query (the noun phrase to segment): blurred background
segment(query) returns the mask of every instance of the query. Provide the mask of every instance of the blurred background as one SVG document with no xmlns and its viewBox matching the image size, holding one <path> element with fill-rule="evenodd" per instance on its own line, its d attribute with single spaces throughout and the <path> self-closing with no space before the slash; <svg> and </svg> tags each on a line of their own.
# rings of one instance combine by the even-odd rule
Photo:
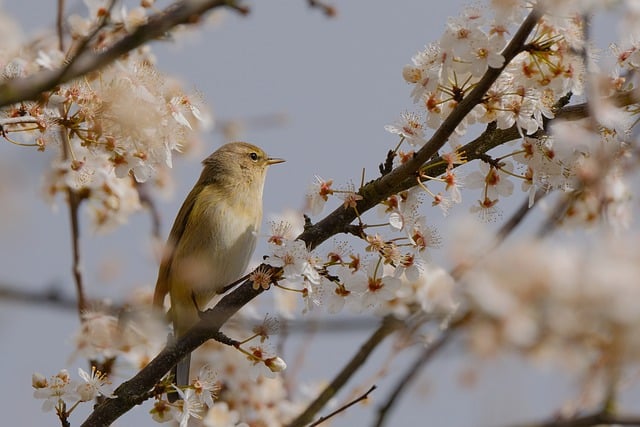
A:
<svg viewBox="0 0 640 427">
<path fill-rule="evenodd" d="M 203 151 L 174 158 L 175 190 L 170 198 L 157 198 L 164 239 L 182 201 L 201 171 L 199 161 L 226 141 L 221 128 L 232 120 L 245 125 L 239 132 L 243 139 L 263 147 L 270 155 L 286 158 L 287 162 L 270 169 L 265 190 L 265 221 L 289 209 L 301 210 L 307 188 L 317 174 L 338 184 L 359 183 L 363 167 L 368 180 L 377 176 L 378 165 L 398 140 L 383 129 L 413 107 L 401 70 L 414 53 L 441 36 L 448 16 L 455 16 L 462 10 L 463 0 L 440 2 L 397 0 L 393 2 L 336 1 L 337 16 L 331 20 L 302 0 L 274 0 L 248 3 L 252 12 L 245 18 L 230 12 L 219 14 L 205 26 L 169 41 L 152 43 L 159 69 L 180 79 L 187 89 L 197 89 L 213 112 L 218 126 L 203 136 Z M 430 364 L 392 415 L 390 425 L 405 425 L 418 419 L 431 426 L 501 426 L 544 418 L 577 392 L 570 377 L 546 367 L 532 367 L 512 356 L 486 361 L 464 356 L 461 346 L 453 342 Z M 74 292 L 71 270 L 71 249 L 68 214 L 62 199 L 53 207 L 42 198 L 42 172 L 50 160 L 49 154 L 4 143 L 0 147 L 0 285 L 42 293 L 54 290 L 73 298 Z M 41 401 L 32 398 L 31 373 L 38 371 L 49 377 L 65 366 L 75 377 L 78 366 L 86 369 L 86 360 L 71 358 L 78 319 L 75 310 L 48 305 L 37 305 L 0 298 L 0 371 L 5 387 L 0 389 L 0 408 L 6 425 L 59 425 L 53 414 L 40 412 Z M 133 216 L 128 224 L 105 236 L 93 233 L 86 214 L 82 216 L 82 264 L 88 295 L 121 301 L 136 288 L 153 289 L 157 273 L 149 215 L 143 212 Z M 319 331 L 311 338 L 293 334 L 287 343 L 286 351 L 310 345 L 300 379 L 311 381 L 330 380 L 377 325 L 373 320 L 342 331 Z M 2 7 L 20 23 L 26 38 L 44 34 L 53 37 L 57 1 L 6 0 Z M 358 405 L 333 420 L 336 426 L 369 425 L 394 382 L 381 379 L 367 404 Z M 436 208 L 427 211 L 428 222 L 440 231 L 443 249 L 432 253 L 433 258 L 447 266 L 448 223 L 468 215 L 468 207 L 460 206 L 446 221 Z M 389 345 L 380 349 L 336 400 L 345 400 L 354 386 L 363 387 L 394 349 Z M 153 425 L 145 407 L 135 409 L 119 420 L 118 425 Z M 612 17 L 606 17 L 595 26 L 594 35 L 606 47 L 606 33 L 616 26 Z M 414 358 L 412 350 L 394 359 L 389 369 L 402 369 Z M 67 0 L 68 11 L 85 14 L 84 5 L 79 1 Z M 74 426 L 81 422 L 89 408 L 81 408 L 71 419 Z M 263 238 L 254 255 L 258 259 L 267 251 Z M 514 206 L 525 197 L 513 197 Z M 466 173 L 478 168 L 471 164 Z"/>
</svg>

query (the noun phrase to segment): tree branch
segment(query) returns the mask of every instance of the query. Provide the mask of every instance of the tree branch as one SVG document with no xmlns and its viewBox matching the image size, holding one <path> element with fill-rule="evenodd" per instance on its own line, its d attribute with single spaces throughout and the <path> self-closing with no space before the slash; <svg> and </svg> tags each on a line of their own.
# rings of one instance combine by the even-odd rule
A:
<svg viewBox="0 0 640 427">
<path fill-rule="evenodd" d="M 196 22 L 203 13 L 211 9 L 226 6 L 238 11 L 239 7 L 234 0 L 186 0 L 172 4 L 162 11 L 149 17 L 147 23 L 138 27 L 130 34 L 126 36 L 105 50 L 100 52 L 87 51 L 79 52 L 77 57 L 69 67 L 63 64 L 61 69 L 51 70 L 45 70 L 24 78 L 14 79 L 0 85 L 0 107 L 6 106 L 21 101 L 36 99 L 40 94 L 72 79 L 104 67 L 122 55 L 150 41 L 163 36 L 174 27 L 180 24 L 190 24 Z"/>
<path fill-rule="evenodd" d="M 82 425 L 83 427 L 96 426 L 108 426 L 134 406 L 141 403 L 148 397 L 148 393 L 161 378 L 187 354 L 193 351 L 208 340 L 216 336 L 223 324 L 246 304 L 258 295 L 263 292 L 263 288 L 253 289 L 252 283 L 247 282 L 226 296 L 212 309 L 206 311 L 199 322 L 184 335 L 177 340 L 169 343 L 150 363 L 131 379 L 121 384 L 114 392 L 114 398 L 107 399 L 96 407 Z"/>
<path fill-rule="evenodd" d="M 379 344 L 388 336 L 403 326 L 403 322 L 388 315 L 383 321 L 379 328 L 364 342 L 360 349 L 352 358 L 341 370 L 334 379 L 302 413 L 286 426 L 289 427 L 301 427 L 310 423 L 315 415 L 340 390 L 359 368 L 363 367 L 365 362 Z"/>
<path fill-rule="evenodd" d="M 464 98 L 443 122 L 427 144 L 409 161 L 380 178 L 365 185 L 358 191 L 362 198 L 358 201 L 356 209 L 339 207 L 321 221 L 306 228 L 298 238 L 304 241 L 309 249 L 313 249 L 332 236 L 339 233 L 357 217 L 357 213 L 364 213 L 391 195 L 401 191 L 402 183 L 415 175 L 422 165 L 435 155 L 474 106 L 478 103 L 500 74 L 502 70 L 521 50 L 529 34 L 535 26 L 540 16 L 539 11 L 535 8 L 527 17 L 503 52 L 505 59 L 502 69 L 489 69 L 468 96 Z M 226 321 L 242 307 L 262 292 L 262 289 L 254 290 L 251 283 L 247 281 L 226 296 L 193 328 L 177 341 L 168 345 L 165 349 L 134 377 L 120 385 L 114 392 L 115 398 L 107 400 L 97 407 L 82 426 L 105 426 L 110 424 L 134 405 L 138 403 L 136 396 L 142 395 L 149 390 L 184 356 L 212 337 Z M 343 386 L 357 368 L 361 367 L 364 361 L 382 339 L 399 327 L 395 322 L 385 321 L 331 384 L 290 426 L 296 426 L 308 423 L 327 401 L 332 396 Z M 81 66 L 84 62 L 81 56 L 72 70 Z M 0 85 L 0 104 L 2 99 L 2 89 Z"/>
<path fill-rule="evenodd" d="M 567 419 L 555 419 L 539 423 L 533 423 L 520 425 L 519 427 L 579 427 L 602 426 L 640 426 L 640 416 L 621 416 L 603 412 L 598 413 L 585 415 Z"/>
<path fill-rule="evenodd" d="M 455 108 L 443 122 L 430 139 L 415 155 L 412 159 L 383 176 L 363 186 L 358 193 L 363 198 L 358 201 L 355 209 L 340 206 L 329 215 L 314 225 L 306 228 L 299 238 L 307 243 L 308 249 L 313 249 L 330 237 L 340 232 L 357 217 L 357 213 L 364 213 L 391 195 L 415 185 L 415 175 L 419 169 L 435 155 L 444 145 L 457 127 L 465 117 L 482 99 L 485 93 L 495 81 L 506 66 L 521 50 L 529 34 L 535 26 L 540 16 L 539 10 L 534 9 L 527 17 L 503 52 L 505 59 L 504 65 L 500 69 L 489 68 L 474 88 Z"/>
<path fill-rule="evenodd" d="M 415 174 L 422 167 L 435 161 L 428 162 L 445 143 L 455 129 L 476 104 L 481 101 L 483 94 L 495 81 L 502 69 L 489 69 L 470 94 L 464 98 L 442 124 L 429 141 L 411 160 L 361 188 L 359 193 L 362 197 L 355 209 L 339 207 L 316 224 L 307 226 L 298 238 L 306 242 L 308 249 L 313 249 L 335 234 L 342 233 L 357 216 L 357 212 L 364 213 L 391 195 L 415 185 Z M 108 425 L 139 402 L 139 397 L 149 390 L 184 356 L 215 335 L 221 326 L 243 306 L 263 291 L 253 289 L 252 284 L 247 281 L 223 298 L 213 309 L 209 310 L 203 320 L 179 340 L 168 346 L 146 367 L 130 380 L 125 382 L 116 390 L 114 399 L 109 399 L 97 407 L 83 425 L 88 426 Z M 295 426 L 309 422 L 326 401 L 340 389 L 382 340 L 396 329 L 384 324 L 366 342 L 361 349 L 321 395 L 290 425 Z M 477 158 L 484 152 L 506 142 L 521 137 L 516 127 L 505 130 L 489 127 L 481 136 L 465 146 L 467 156 L 472 159 Z M 535 9 L 529 15 L 503 53 L 506 59 L 505 65 L 518 54 L 540 15 Z M 589 111 L 573 108 L 570 112 L 583 116 Z M 562 117 L 562 110 L 557 116 Z"/>
<path fill-rule="evenodd" d="M 357 403 L 368 398 L 368 395 L 376 389 L 376 385 L 372 385 L 364 394 L 360 396 L 339 408 L 328 415 L 321 417 L 316 421 L 309 425 L 308 427 L 315 427 L 341 412 L 346 410 Z"/>
</svg>

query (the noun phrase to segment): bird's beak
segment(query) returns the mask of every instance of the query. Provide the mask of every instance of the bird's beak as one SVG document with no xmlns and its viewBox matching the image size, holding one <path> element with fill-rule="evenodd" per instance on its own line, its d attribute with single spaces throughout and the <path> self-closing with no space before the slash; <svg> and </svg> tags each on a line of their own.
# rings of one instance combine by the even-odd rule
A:
<svg viewBox="0 0 640 427">
<path fill-rule="evenodd" d="M 267 160 L 267 164 L 270 165 L 281 163 L 285 162 L 285 160 L 280 158 L 268 158 Z"/>
</svg>

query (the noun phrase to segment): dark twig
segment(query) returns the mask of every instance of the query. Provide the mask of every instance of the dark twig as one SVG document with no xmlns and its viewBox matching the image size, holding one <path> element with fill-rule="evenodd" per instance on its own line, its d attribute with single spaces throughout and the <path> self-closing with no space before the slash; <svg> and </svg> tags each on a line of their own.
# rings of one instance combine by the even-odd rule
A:
<svg viewBox="0 0 640 427">
<path fill-rule="evenodd" d="M 63 24 L 64 16 L 65 0 L 58 0 L 57 14 L 56 21 L 56 26 L 58 41 L 58 48 L 62 53 L 64 50 L 64 31 Z"/>
<path fill-rule="evenodd" d="M 152 226 L 151 229 L 152 236 L 156 239 L 160 240 L 162 238 L 161 225 L 161 218 L 158 209 L 146 183 L 140 183 L 133 178 L 131 178 L 135 184 L 140 202 L 149 212 Z"/>
<path fill-rule="evenodd" d="M 106 12 L 101 15 L 91 31 L 74 45 L 72 45 L 66 55 L 63 66 L 59 71 L 59 78 L 67 74 L 78 58 L 86 51 L 89 44 L 107 23 L 113 7 L 115 3 L 115 0 L 110 0 L 106 7 Z"/>
<path fill-rule="evenodd" d="M 432 358 L 448 341 L 453 334 L 451 330 L 446 330 L 436 340 L 422 350 L 419 355 L 409 367 L 405 370 L 403 375 L 398 379 L 392 391 L 386 401 L 378 410 L 378 416 L 374 426 L 379 427 L 384 425 L 391 410 L 413 382 L 418 378 L 418 374 L 423 368 Z"/>
<path fill-rule="evenodd" d="M 418 374 L 423 368 L 444 346 L 453 337 L 455 330 L 470 319 L 470 315 L 466 314 L 451 324 L 444 330 L 440 334 L 434 341 L 425 346 L 419 355 L 398 380 L 387 400 L 378 410 L 378 417 L 374 426 L 379 427 L 383 426 L 390 411 L 398 400 L 415 380 L 418 378 Z"/>
<path fill-rule="evenodd" d="M 81 320 L 86 308 L 86 302 L 83 283 L 80 256 L 80 233 L 78 213 L 82 199 L 78 192 L 69 187 L 67 190 L 71 226 L 72 248 L 72 271 L 76 288 L 77 300 L 77 309 Z"/>
<path fill-rule="evenodd" d="M 334 6 L 330 5 L 325 2 L 321 0 L 308 0 L 309 7 L 318 9 L 324 13 L 326 17 L 332 18 L 337 16 L 337 10 Z"/>
<path fill-rule="evenodd" d="M 331 413 L 318 419 L 307 427 L 314 427 L 326 421 L 336 415 L 346 410 L 352 406 L 362 401 L 367 399 L 369 394 L 377 388 L 376 385 L 372 385 L 369 390 L 362 395 L 351 401 L 345 405 L 337 409 Z"/>
<path fill-rule="evenodd" d="M 555 419 L 544 422 L 524 424 L 517 426 L 520 427 L 580 427 L 603 426 L 640 426 L 640 416 L 622 416 L 611 414 L 604 412 L 599 412 L 601 413 L 589 414 L 567 419 Z"/>
<path fill-rule="evenodd" d="M 241 344 L 240 342 L 227 336 L 227 335 L 220 331 L 218 331 L 213 335 L 212 339 L 228 346 L 238 348 Z"/>
<path fill-rule="evenodd" d="M 87 306 L 84 289 L 81 266 L 80 243 L 79 208 L 86 194 L 67 186 L 66 192 L 68 200 L 71 231 L 72 255 L 72 272 L 76 289 L 77 305 L 77 309 L 80 320 L 82 321 L 85 310 Z M 62 140 L 63 152 L 64 159 L 72 156 L 69 150 L 69 143 L 68 134 L 65 129 L 60 129 L 59 133 Z"/>
</svg>

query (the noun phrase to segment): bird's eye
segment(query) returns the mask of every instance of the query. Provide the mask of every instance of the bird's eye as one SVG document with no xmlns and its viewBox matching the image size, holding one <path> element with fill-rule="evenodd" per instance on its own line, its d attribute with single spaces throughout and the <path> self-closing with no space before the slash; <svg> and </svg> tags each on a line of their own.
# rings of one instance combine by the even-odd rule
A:
<svg viewBox="0 0 640 427">
<path fill-rule="evenodd" d="M 251 160 L 254 161 L 254 162 L 258 160 L 258 156 L 259 157 L 257 153 L 253 152 L 251 152 L 249 156 L 250 156 Z"/>
</svg>

